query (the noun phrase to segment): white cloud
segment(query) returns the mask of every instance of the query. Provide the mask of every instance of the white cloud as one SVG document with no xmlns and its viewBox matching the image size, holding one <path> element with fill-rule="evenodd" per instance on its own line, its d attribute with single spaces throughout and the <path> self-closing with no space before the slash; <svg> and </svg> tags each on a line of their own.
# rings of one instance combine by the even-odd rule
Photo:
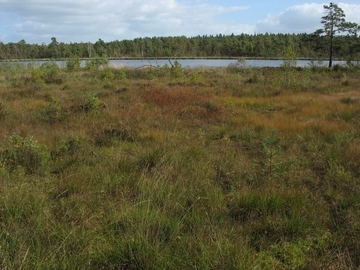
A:
<svg viewBox="0 0 360 270">
<path fill-rule="evenodd" d="M 360 25 L 360 4 L 354 5 L 356 4 L 348 4 L 341 3 L 337 4 L 343 9 L 346 15 L 346 17 L 345 19 L 350 22 L 354 22 Z"/>
<path fill-rule="evenodd" d="M 17 14 L 18 18 L 8 30 L 14 42 L 24 38 L 29 43 L 49 43 L 51 37 L 56 37 L 58 41 L 68 42 L 95 41 L 100 38 L 106 41 L 118 40 L 149 36 L 177 36 L 181 35 L 190 36 L 221 33 L 226 34 L 242 32 L 253 32 L 253 27 L 219 20 L 218 17 L 222 15 L 240 11 L 246 8 L 241 6 L 224 7 L 217 5 L 203 4 L 196 1 L 166 0 L 124 0 L 120 1 L 112 0 L 60 0 L 56 1 L 40 0 L 0 0 L 0 7 L 3 13 L 12 13 Z"/>
<path fill-rule="evenodd" d="M 317 4 L 313 3 L 311 4 L 296 5 L 286 9 L 284 12 L 273 14 L 268 14 L 264 20 L 260 20 L 257 24 L 257 32 L 262 33 L 268 32 L 271 33 L 311 33 L 322 27 L 321 22 L 321 17 L 324 16 L 324 11 L 323 4 Z M 360 5 L 354 5 L 339 3 L 338 6 L 343 9 L 346 15 L 346 20 L 351 22 L 355 22 L 360 24 Z"/>
<path fill-rule="evenodd" d="M 16 42 L 24 38 L 28 43 L 51 43 L 51 37 L 56 37 L 59 42 L 79 42 L 96 41 L 100 38 L 106 41 L 129 39 L 140 37 L 167 36 L 178 36 L 182 35 L 189 36 L 217 34 L 264 33 L 310 33 L 322 27 L 320 21 L 324 11 L 323 4 L 306 4 L 293 6 L 279 13 L 268 14 L 265 18 L 252 25 L 238 22 L 239 18 L 249 18 L 251 14 L 247 7 L 236 5 L 229 6 L 229 2 L 222 4 L 208 4 L 212 1 L 204 0 L 66 0 L 0 0 L 0 41 L 7 42 Z M 340 7 L 344 9 L 347 20 L 360 24 L 360 4 L 347 4 L 339 3 Z"/>
<path fill-rule="evenodd" d="M 283 12 L 276 14 L 268 14 L 267 18 L 258 22 L 257 27 L 257 31 L 262 33 L 266 32 L 273 33 L 298 33 L 313 32 L 317 29 L 321 27 L 320 21 L 323 14 L 323 5 L 319 4 L 304 4 L 290 7 Z"/>
</svg>

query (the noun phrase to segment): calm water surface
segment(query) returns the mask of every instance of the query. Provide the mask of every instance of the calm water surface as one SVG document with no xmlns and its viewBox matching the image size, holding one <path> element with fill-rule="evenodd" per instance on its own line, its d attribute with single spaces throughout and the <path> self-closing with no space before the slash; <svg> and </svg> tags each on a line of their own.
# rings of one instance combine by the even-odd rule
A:
<svg viewBox="0 0 360 270">
<path fill-rule="evenodd" d="M 182 67 L 196 68 L 201 67 L 226 67 L 232 64 L 236 64 L 238 61 L 235 59 L 171 59 L 172 64 L 176 61 L 180 63 Z M 120 59 L 116 60 L 109 60 L 109 66 L 114 67 L 119 67 L 136 68 L 150 66 L 159 66 L 170 65 L 169 60 L 163 59 L 156 60 L 152 59 L 151 60 L 133 59 L 127 60 Z M 239 62 L 240 66 L 249 67 L 280 67 L 285 62 L 282 60 L 247 60 Z M 26 66 L 30 63 L 32 63 L 36 66 L 40 66 L 48 61 L 35 61 L 31 62 L 27 61 L 15 61 L 13 62 L 0 62 L 0 64 L 20 64 Z M 309 60 L 297 60 L 297 66 L 302 67 L 306 67 L 311 65 Z M 315 61 L 314 64 L 324 66 L 328 66 L 328 61 L 323 61 L 321 62 Z M 66 60 L 64 61 L 55 61 L 61 67 L 66 67 Z M 342 65 L 346 63 L 343 61 L 333 61 L 333 65 L 338 64 Z M 82 60 L 80 65 L 85 66 L 87 60 Z"/>
<path fill-rule="evenodd" d="M 232 59 L 176 59 L 183 67 L 197 68 L 198 67 L 226 67 L 232 64 L 236 64 L 238 60 Z M 144 66 L 162 66 L 166 64 L 170 65 L 169 60 L 163 60 L 165 59 L 157 60 L 142 60 L 138 59 L 136 60 L 110 60 L 109 65 L 113 67 L 123 67 L 136 68 Z M 279 67 L 285 62 L 282 60 L 246 60 L 240 63 L 241 66 L 250 67 Z M 310 60 L 298 60 L 296 66 L 305 67 L 310 65 Z M 346 62 L 338 61 L 334 61 L 333 64 L 343 64 Z M 322 61 L 321 65 L 327 66 L 329 61 Z M 175 59 L 170 62 L 174 63 Z"/>
</svg>

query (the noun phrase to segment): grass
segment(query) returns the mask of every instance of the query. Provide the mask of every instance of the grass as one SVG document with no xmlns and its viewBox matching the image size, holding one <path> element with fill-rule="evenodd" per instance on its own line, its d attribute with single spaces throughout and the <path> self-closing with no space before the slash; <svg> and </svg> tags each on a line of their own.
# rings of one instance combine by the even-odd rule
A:
<svg viewBox="0 0 360 270">
<path fill-rule="evenodd" d="M 360 117 L 359 70 L 355 69 L 291 68 L 213 68 L 184 69 L 180 66 L 142 69 L 60 69 L 51 64 L 39 68 L 3 67 L 0 76 L 0 197 L 0 269 L 331 269 L 355 269 L 360 267 L 359 203 Z"/>
</svg>

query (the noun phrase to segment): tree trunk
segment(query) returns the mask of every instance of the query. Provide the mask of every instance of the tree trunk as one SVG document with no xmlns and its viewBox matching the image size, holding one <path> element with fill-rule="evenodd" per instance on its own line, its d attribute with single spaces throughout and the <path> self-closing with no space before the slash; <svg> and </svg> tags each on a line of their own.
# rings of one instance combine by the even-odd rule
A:
<svg viewBox="0 0 360 270">
<path fill-rule="evenodd" d="M 329 62 L 329 68 L 333 67 L 332 66 L 333 51 L 333 37 L 331 37 L 330 45 L 330 49 Z"/>
</svg>

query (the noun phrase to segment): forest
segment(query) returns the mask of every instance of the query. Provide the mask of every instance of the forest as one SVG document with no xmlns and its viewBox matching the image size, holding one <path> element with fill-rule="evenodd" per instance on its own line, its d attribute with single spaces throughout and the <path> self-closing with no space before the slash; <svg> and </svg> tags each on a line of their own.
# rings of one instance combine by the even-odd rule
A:
<svg viewBox="0 0 360 270">
<path fill-rule="evenodd" d="M 6 44 L 0 42 L 0 60 L 29 59 L 58 59 L 74 57 L 84 58 L 101 57 L 113 58 L 132 57 L 140 58 L 183 57 L 215 57 L 224 58 L 229 57 L 268 58 L 283 58 L 286 50 L 289 46 L 296 52 L 296 56 L 301 59 L 312 59 L 327 58 L 328 45 L 329 37 L 322 35 L 318 32 L 310 34 L 257 34 L 251 35 L 247 34 L 233 35 L 207 35 L 191 37 L 180 36 L 174 37 L 153 37 L 137 38 L 133 40 L 117 40 L 109 42 L 100 39 L 94 43 L 89 42 L 69 43 L 58 41 L 54 36 L 49 44 L 28 44 L 24 39 L 16 43 L 11 42 Z M 358 59 L 360 52 L 360 39 L 356 33 L 348 34 L 334 37 L 334 57 L 342 60 L 349 61 Z"/>
</svg>

